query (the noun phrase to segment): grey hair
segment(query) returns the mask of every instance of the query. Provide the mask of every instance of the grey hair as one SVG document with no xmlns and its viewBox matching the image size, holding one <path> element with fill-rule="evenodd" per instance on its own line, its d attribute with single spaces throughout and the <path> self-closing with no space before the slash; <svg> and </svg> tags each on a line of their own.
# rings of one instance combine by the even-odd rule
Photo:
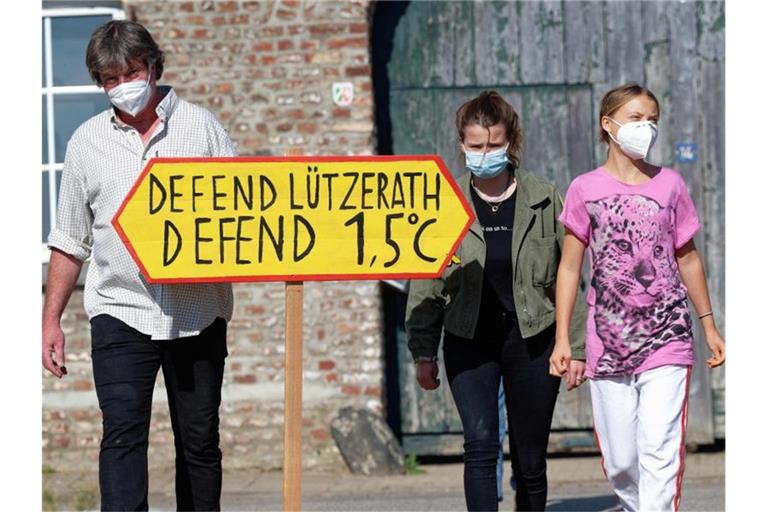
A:
<svg viewBox="0 0 768 512">
<path fill-rule="evenodd" d="M 155 69 L 155 78 L 159 79 L 163 74 L 164 54 L 145 27 L 140 24 L 126 20 L 113 20 L 97 28 L 91 36 L 86 52 L 86 64 L 90 77 L 101 87 L 101 73 L 113 69 L 123 69 L 128 66 L 131 61 L 140 60 L 148 67 Z"/>
</svg>

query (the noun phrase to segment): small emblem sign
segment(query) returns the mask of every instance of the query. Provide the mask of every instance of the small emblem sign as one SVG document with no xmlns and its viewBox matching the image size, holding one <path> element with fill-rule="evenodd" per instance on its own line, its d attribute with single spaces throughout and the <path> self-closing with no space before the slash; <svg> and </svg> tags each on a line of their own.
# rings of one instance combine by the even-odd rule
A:
<svg viewBox="0 0 768 512">
<path fill-rule="evenodd" d="M 354 85 L 350 82 L 337 82 L 332 84 L 332 97 L 335 104 L 339 106 L 347 106 L 351 105 L 354 98 Z"/>
</svg>

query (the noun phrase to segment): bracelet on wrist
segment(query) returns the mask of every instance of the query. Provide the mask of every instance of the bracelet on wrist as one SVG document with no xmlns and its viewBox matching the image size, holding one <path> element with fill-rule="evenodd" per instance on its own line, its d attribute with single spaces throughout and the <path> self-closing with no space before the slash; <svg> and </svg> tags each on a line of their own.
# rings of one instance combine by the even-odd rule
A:
<svg viewBox="0 0 768 512">
<path fill-rule="evenodd" d="M 414 358 L 414 363 L 417 364 L 423 362 L 437 362 L 438 359 L 437 356 L 419 356 Z"/>
<path fill-rule="evenodd" d="M 708 312 L 700 315 L 698 317 L 700 320 L 708 316 L 713 316 L 713 312 L 711 311 Z"/>
</svg>

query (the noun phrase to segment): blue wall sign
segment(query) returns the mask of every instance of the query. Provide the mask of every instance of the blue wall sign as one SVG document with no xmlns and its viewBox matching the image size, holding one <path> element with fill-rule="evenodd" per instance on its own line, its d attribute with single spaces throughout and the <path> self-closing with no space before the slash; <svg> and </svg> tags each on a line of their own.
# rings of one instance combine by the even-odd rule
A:
<svg viewBox="0 0 768 512">
<path fill-rule="evenodd" d="M 698 157 L 697 152 L 698 150 L 697 143 L 692 142 L 674 143 L 675 153 L 675 159 L 676 163 L 691 163 L 696 162 Z"/>
</svg>

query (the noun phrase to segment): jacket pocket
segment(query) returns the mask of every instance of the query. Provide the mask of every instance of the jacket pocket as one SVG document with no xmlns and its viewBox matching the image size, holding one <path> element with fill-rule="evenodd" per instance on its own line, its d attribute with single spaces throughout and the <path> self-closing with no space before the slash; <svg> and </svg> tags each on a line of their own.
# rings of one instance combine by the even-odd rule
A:
<svg viewBox="0 0 768 512">
<path fill-rule="evenodd" d="M 530 274 L 533 286 L 538 287 L 546 287 L 551 285 L 555 281 L 557 269 L 557 241 L 556 236 L 541 238 L 530 238 L 524 242 L 524 251 L 526 256 L 522 261 L 530 267 L 524 271 Z"/>
</svg>

